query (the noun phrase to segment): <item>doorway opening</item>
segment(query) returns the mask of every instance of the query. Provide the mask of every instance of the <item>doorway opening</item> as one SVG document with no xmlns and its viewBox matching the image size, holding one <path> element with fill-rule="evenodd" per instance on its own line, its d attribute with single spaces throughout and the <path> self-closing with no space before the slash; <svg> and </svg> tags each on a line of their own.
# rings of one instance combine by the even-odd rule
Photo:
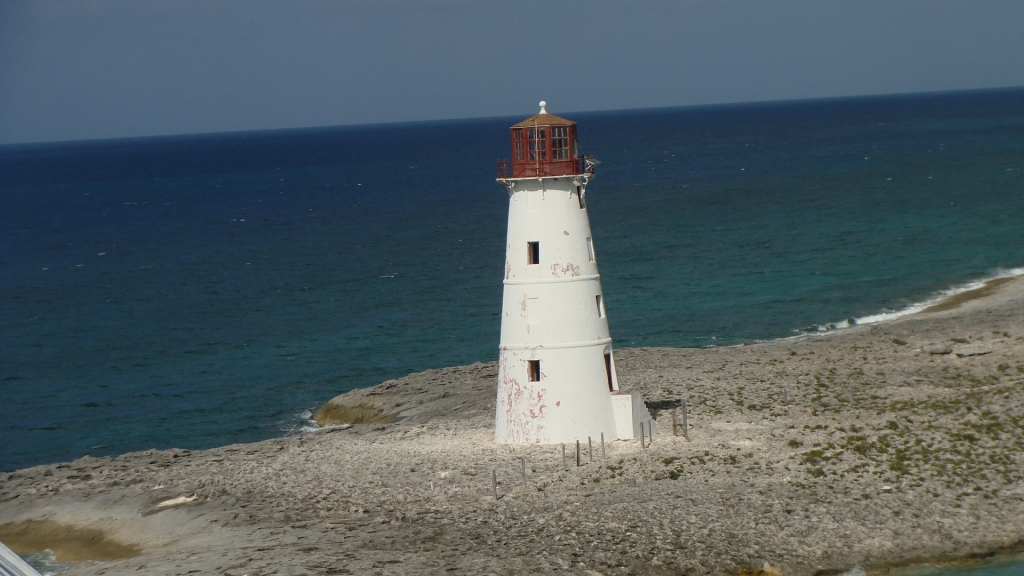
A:
<svg viewBox="0 0 1024 576">
<path fill-rule="evenodd" d="M 605 352 L 604 356 L 606 372 L 608 387 L 611 392 L 615 392 L 614 381 L 613 383 L 612 362 L 610 350 L 609 352 Z"/>
</svg>

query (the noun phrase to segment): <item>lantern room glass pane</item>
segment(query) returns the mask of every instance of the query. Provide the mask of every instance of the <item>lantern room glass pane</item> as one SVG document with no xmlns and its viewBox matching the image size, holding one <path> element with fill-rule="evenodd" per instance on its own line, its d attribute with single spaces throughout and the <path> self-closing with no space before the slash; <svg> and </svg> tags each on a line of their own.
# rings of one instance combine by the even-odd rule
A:
<svg viewBox="0 0 1024 576">
<path fill-rule="evenodd" d="M 527 130 L 527 135 L 529 142 L 529 160 L 547 160 L 546 143 L 546 128 L 535 128 Z"/>
<path fill-rule="evenodd" d="M 552 149 L 552 160 L 569 160 L 569 153 L 568 127 L 563 126 L 561 127 L 551 127 Z"/>
</svg>

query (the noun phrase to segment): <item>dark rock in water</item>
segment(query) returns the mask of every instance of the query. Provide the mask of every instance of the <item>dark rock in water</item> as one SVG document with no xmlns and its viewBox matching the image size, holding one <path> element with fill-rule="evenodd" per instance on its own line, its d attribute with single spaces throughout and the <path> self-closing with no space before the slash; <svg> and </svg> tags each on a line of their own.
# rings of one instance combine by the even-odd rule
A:
<svg viewBox="0 0 1024 576">
<path fill-rule="evenodd" d="M 922 346 L 922 351 L 929 354 L 938 355 L 949 354 L 952 352 L 952 348 L 949 345 L 936 343 L 930 343 Z"/>
</svg>

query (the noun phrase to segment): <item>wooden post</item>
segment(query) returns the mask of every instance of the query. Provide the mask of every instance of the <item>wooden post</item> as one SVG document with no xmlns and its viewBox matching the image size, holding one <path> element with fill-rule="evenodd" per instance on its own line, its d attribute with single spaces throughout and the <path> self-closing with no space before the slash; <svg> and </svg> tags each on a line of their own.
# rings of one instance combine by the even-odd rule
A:
<svg viewBox="0 0 1024 576">
<path fill-rule="evenodd" d="M 601 437 L 602 459 L 606 459 L 605 445 L 605 441 L 604 434 L 602 431 L 601 436 Z"/>
<path fill-rule="evenodd" d="M 593 453 L 592 438 L 588 436 L 588 457 L 590 462 L 594 462 Z"/>
<path fill-rule="evenodd" d="M 685 398 L 682 402 L 682 425 L 685 439 L 689 442 L 690 440 L 688 432 L 688 414 L 686 401 Z"/>
<path fill-rule="evenodd" d="M 576 442 L 576 465 L 577 467 L 581 466 L 581 447 L 580 442 L 578 439 Z"/>
<path fill-rule="evenodd" d="M 492 469 L 492 486 L 495 499 L 497 500 L 499 499 L 498 494 L 497 487 L 496 474 L 496 470 Z"/>
<path fill-rule="evenodd" d="M 788 393 L 788 389 L 785 389 L 784 392 L 784 404 L 787 405 L 788 405 L 789 398 Z"/>
<path fill-rule="evenodd" d="M 653 444 L 653 432 L 654 424 L 653 420 L 649 422 L 648 431 L 648 444 L 649 446 Z"/>
<path fill-rule="evenodd" d="M 641 433 L 641 439 L 640 437 L 642 449 L 646 449 L 645 440 L 645 434 L 644 423 L 642 422 L 640 423 Z"/>
<path fill-rule="evenodd" d="M 672 424 L 673 436 L 678 436 L 678 429 L 679 425 L 677 419 L 677 414 L 675 409 L 672 409 L 671 413 L 672 417 Z"/>
</svg>

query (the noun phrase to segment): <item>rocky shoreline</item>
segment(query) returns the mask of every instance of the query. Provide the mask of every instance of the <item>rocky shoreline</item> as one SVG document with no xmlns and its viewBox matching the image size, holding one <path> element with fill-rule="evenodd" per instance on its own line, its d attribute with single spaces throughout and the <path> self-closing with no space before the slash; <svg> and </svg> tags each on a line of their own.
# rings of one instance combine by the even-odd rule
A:
<svg viewBox="0 0 1024 576">
<path fill-rule="evenodd" d="M 318 414 L 325 424 L 347 420 L 365 423 L 329 426 L 318 432 L 202 451 L 163 450 L 36 467 L 0 475 L 0 539 L 21 553 L 49 547 L 61 558 L 60 542 L 78 542 L 70 574 L 424 574 L 694 574 L 783 573 L 795 576 L 837 573 L 859 564 L 872 573 L 927 560 L 947 560 L 1022 549 L 1024 523 L 1024 279 L 1016 277 L 939 308 L 889 323 L 843 330 L 827 336 L 718 349 L 625 349 L 615 353 L 622 388 L 641 392 L 658 418 L 660 432 L 647 450 L 635 442 L 610 442 L 591 457 L 584 446 L 582 466 L 575 466 L 575 445 L 564 468 L 560 446 L 497 446 L 491 441 L 495 363 L 430 370 L 337 397 Z M 691 440 L 672 436 L 671 410 L 687 401 Z"/>
</svg>

